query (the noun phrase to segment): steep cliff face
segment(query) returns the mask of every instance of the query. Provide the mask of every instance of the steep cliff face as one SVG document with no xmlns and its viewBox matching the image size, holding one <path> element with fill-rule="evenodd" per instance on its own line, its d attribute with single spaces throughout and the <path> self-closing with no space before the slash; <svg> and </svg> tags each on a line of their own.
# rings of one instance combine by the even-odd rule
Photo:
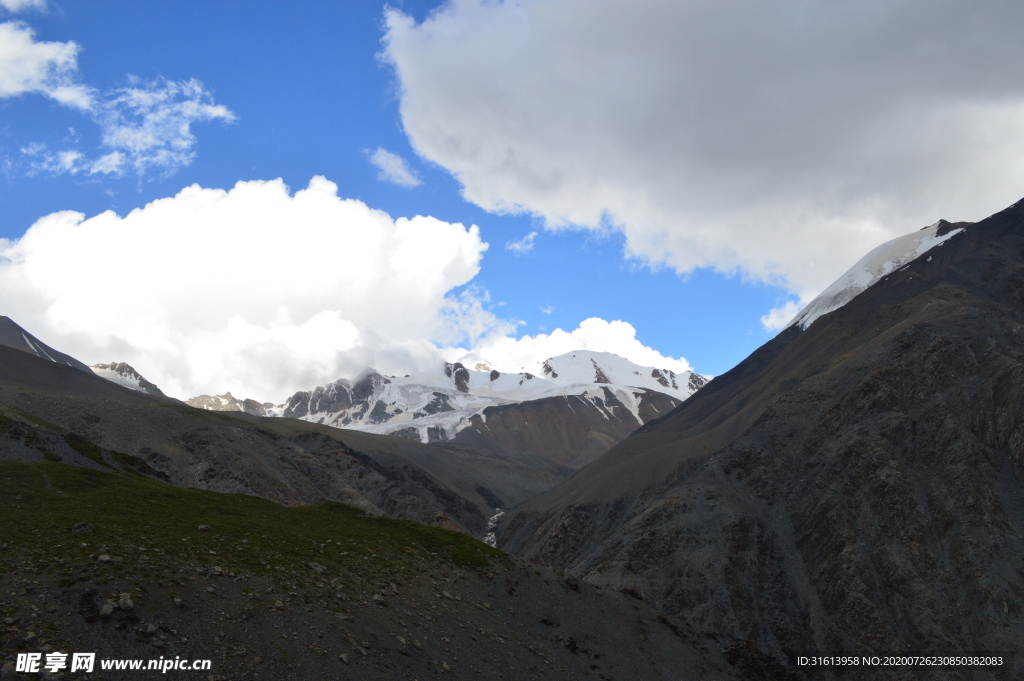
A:
<svg viewBox="0 0 1024 681">
<path fill-rule="evenodd" d="M 500 547 L 607 585 L 631 590 L 702 631 L 746 639 L 793 672 L 832 679 L 836 670 L 795 669 L 795 656 L 813 654 L 955 653 L 1016 650 L 1024 637 L 1024 361 L 1024 208 L 1022 202 L 977 224 L 956 224 L 958 232 L 930 251 L 887 273 L 843 305 L 803 326 L 793 325 L 730 372 L 716 379 L 667 417 L 648 424 L 570 480 L 520 507 L 498 531 Z M 1023 660 L 1015 670 L 957 669 L 955 679 L 1021 678 Z M 907 669 L 845 669 L 842 678 L 905 678 Z"/>
</svg>

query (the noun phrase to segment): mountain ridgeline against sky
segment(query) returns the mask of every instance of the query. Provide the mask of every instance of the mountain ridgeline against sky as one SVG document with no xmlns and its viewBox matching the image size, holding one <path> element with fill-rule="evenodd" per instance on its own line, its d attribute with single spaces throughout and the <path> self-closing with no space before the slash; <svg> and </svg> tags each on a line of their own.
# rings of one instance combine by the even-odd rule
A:
<svg viewBox="0 0 1024 681">
<path fill-rule="evenodd" d="M 42 342 L 22 328 L 7 316 L 0 316 L 0 345 L 16 349 L 54 363 L 66 365 L 87 372 L 91 371 L 89 367 L 75 358 L 55 350 Z"/>
<path fill-rule="evenodd" d="M 750 641 L 789 673 L 839 679 L 836 670 L 795 669 L 796 656 L 820 654 L 957 654 L 975 651 L 1017 651 L 1024 634 L 1024 370 L 1024 201 L 978 223 L 940 223 L 873 252 L 785 331 L 660 420 L 647 424 L 572 478 L 508 513 L 498 531 L 499 547 L 597 583 L 628 590 L 700 630 Z M 1002 669 L 959 669 L 950 679 L 1021 679 L 1024 659 Z M 905 669 L 846 668 L 842 679 L 904 678 Z M 838 289 L 859 287 L 836 306 Z"/>
</svg>

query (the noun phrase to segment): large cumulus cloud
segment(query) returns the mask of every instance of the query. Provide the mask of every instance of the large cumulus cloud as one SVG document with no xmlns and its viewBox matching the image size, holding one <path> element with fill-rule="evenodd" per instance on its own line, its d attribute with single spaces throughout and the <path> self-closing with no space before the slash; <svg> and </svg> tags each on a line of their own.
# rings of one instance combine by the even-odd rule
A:
<svg viewBox="0 0 1024 681">
<path fill-rule="evenodd" d="M 438 343 L 471 345 L 483 336 L 507 330 L 471 291 L 452 292 L 476 276 L 486 246 L 476 228 L 425 217 L 395 219 L 356 200 L 339 199 L 335 183 L 315 176 L 306 189 L 291 193 L 281 180 L 240 182 L 228 191 L 189 186 L 173 197 L 157 200 L 122 217 L 109 211 L 90 218 L 75 212 L 54 213 L 38 220 L 18 241 L 0 241 L 0 309 L 48 343 L 87 362 L 128 361 L 168 393 L 180 397 L 230 390 L 236 394 L 277 401 L 296 391 L 374 366 L 383 371 L 403 373 L 443 359 Z"/>
<path fill-rule="evenodd" d="M 403 125 L 417 153 L 454 173 L 467 199 L 493 211 L 525 211 L 544 217 L 549 227 L 617 228 L 626 234 L 629 254 L 683 271 L 706 266 L 782 285 L 805 301 L 879 242 L 943 218 L 976 220 L 1024 196 L 1024 41 L 1019 40 L 1024 5 L 1008 1 L 888 0 L 877 2 L 646 0 L 450 0 L 420 23 L 398 10 L 388 10 L 384 54 L 397 76 Z"/>
</svg>

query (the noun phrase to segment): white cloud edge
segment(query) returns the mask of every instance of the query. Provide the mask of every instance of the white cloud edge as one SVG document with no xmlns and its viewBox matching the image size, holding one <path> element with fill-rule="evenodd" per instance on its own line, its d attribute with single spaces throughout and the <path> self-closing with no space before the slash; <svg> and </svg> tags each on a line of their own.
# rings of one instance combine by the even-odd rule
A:
<svg viewBox="0 0 1024 681">
<path fill-rule="evenodd" d="M 46 8 L 47 0 L 0 0 L 0 3 L 4 8 L 13 13 L 24 11 L 28 9 L 34 9 L 41 10 Z"/>
<path fill-rule="evenodd" d="M 0 22 L 0 99 L 17 97 L 28 94 L 40 94 L 68 107 L 88 112 L 93 106 L 94 91 L 89 87 L 77 82 L 79 44 L 75 42 L 37 41 L 34 29 L 21 21 L 12 20 Z"/>
<path fill-rule="evenodd" d="M 504 372 L 528 371 L 534 373 L 540 372 L 540 365 L 545 359 L 576 350 L 588 350 L 614 353 L 639 365 L 672 370 L 678 373 L 694 370 L 685 358 L 667 356 L 649 346 L 645 345 L 636 337 L 637 331 L 629 322 L 622 320 L 607 321 L 597 316 L 583 320 L 572 332 L 559 328 L 551 332 L 515 337 L 508 335 L 483 338 L 474 348 L 447 348 L 444 355 L 451 361 L 460 361 L 469 367 L 481 362 Z"/>
</svg>

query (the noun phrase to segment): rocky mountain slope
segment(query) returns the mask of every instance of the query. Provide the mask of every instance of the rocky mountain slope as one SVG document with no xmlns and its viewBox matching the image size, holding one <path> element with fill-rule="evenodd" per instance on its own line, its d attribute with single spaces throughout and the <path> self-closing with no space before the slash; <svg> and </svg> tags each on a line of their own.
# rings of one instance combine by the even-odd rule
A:
<svg viewBox="0 0 1024 681">
<path fill-rule="evenodd" d="M 700 678 L 715 681 L 737 680 L 757 661 L 737 642 L 695 636 L 675 620 L 627 596 L 523 565 L 460 534 L 408 522 L 372 517 L 336 503 L 289 509 L 257 498 L 180 488 L 145 478 L 53 463 L 0 462 L 0 614 L 0 677 L 7 681 L 31 678 L 14 671 L 18 653 L 51 654 L 96 653 L 93 674 L 69 673 L 44 678 L 127 680 L 141 678 L 266 681 L 434 679 L 567 680 Z M 204 670 L 104 671 L 102 664 L 122 660 L 210 661 Z"/>
<path fill-rule="evenodd" d="M 706 383 L 706 378 L 689 371 L 679 375 L 670 370 L 639 366 L 611 353 L 578 351 L 545 360 L 536 367 L 537 373 L 502 373 L 482 364 L 472 370 L 455 362 L 409 376 L 386 376 L 371 370 L 353 382 L 345 379 L 292 395 L 285 403 L 276 406 L 225 396 L 200 396 L 187 401 L 198 408 L 294 418 L 335 427 L 403 437 L 423 442 L 454 441 L 510 452 L 524 452 L 576 468 L 589 462 L 648 420 L 664 415 Z"/>
<path fill-rule="evenodd" d="M 1024 659 L 1008 655 L 1004 667 L 911 668 L 907 667 L 796 667 L 798 655 L 945 655 L 1016 651 L 1024 639 L 1024 332 L 1024 201 L 979 223 L 937 223 L 910 249 L 915 258 L 887 252 L 881 260 L 898 266 L 876 270 L 868 282 L 853 270 L 846 278 L 861 289 L 835 307 L 835 299 L 808 306 L 817 318 L 804 317 L 665 417 L 646 425 L 572 478 L 509 513 L 498 531 L 500 547 L 598 584 L 631 591 L 697 630 L 747 640 L 795 678 L 848 679 L 907 678 L 1007 679 L 1024 677 Z M 925 253 L 917 248 L 928 239 L 934 243 Z"/>
<path fill-rule="evenodd" d="M 404 439 L 336 429 L 292 419 L 262 419 L 241 413 L 203 411 L 173 400 L 127 389 L 101 377 L 0 345 L 0 458 L 31 460 L 49 459 L 93 467 L 132 470 L 179 485 L 217 491 L 256 495 L 280 503 L 295 505 L 337 500 L 372 512 L 460 529 L 474 536 L 483 537 L 494 509 L 521 502 L 565 478 L 571 470 L 528 454 L 511 455 L 450 443 L 423 444 Z"/>
</svg>

